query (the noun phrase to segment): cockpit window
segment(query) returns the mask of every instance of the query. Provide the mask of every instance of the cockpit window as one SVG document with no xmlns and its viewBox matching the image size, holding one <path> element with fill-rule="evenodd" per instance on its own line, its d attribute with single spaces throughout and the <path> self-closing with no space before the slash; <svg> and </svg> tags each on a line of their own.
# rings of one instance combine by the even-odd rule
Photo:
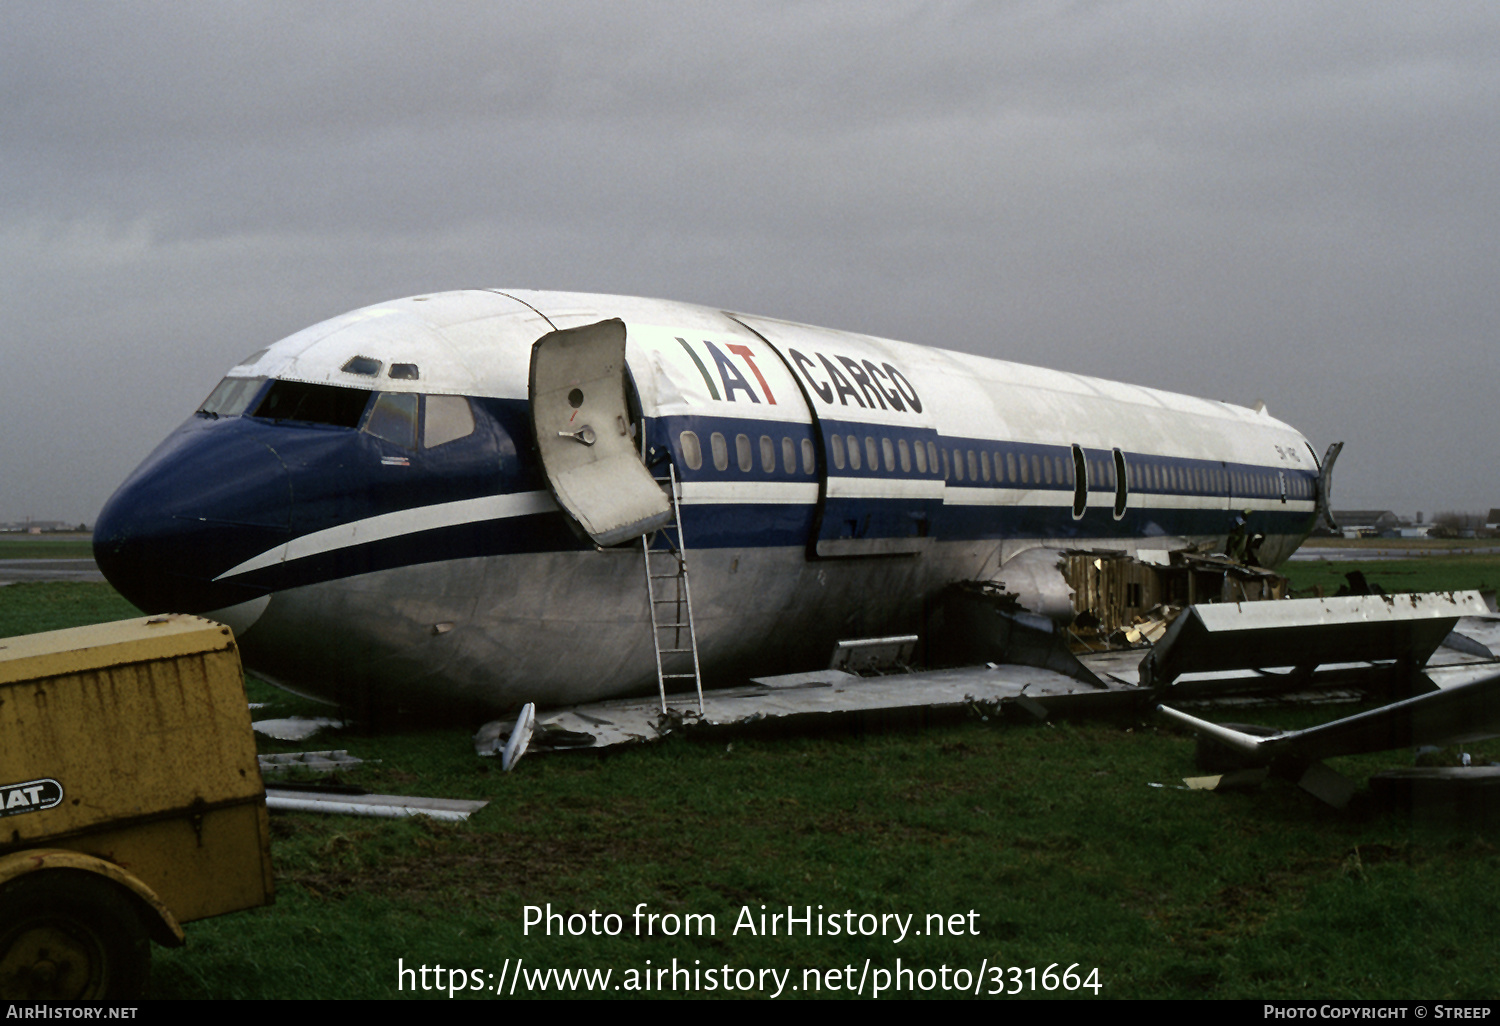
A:
<svg viewBox="0 0 1500 1026">
<path fill-rule="evenodd" d="M 418 380 L 420 376 L 418 365 L 411 363 L 393 363 L 389 370 L 388 375 L 391 379 Z"/>
<path fill-rule="evenodd" d="M 468 401 L 464 396 L 433 395 L 425 397 L 425 410 L 423 428 L 423 443 L 425 448 L 432 448 L 471 435 L 475 429 L 474 415 Z"/>
<path fill-rule="evenodd" d="M 414 449 L 416 444 L 417 414 L 419 396 L 413 393 L 381 393 L 377 398 L 364 428 L 365 432 L 408 449 Z"/>
<path fill-rule="evenodd" d="M 348 360 L 341 368 L 344 372 L 364 376 L 377 376 L 382 366 L 382 361 L 363 356 L 355 356 Z"/>
<path fill-rule="evenodd" d="M 225 377 L 199 407 L 198 412 L 219 417 L 240 415 L 244 412 L 265 382 L 266 378 Z"/>
<path fill-rule="evenodd" d="M 370 390 L 332 385 L 276 380 L 253 411 L 254 416 L 277 420 L 285 420 L 350 428 L 357 427 L 372 394 Z"/>
</svg>

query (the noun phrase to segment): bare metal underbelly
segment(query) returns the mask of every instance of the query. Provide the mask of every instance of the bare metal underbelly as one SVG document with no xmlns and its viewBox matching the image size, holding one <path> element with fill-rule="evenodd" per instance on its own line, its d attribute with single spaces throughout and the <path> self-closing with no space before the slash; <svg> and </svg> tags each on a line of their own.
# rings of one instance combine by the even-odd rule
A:
<svg viewBox="0 0 1500 1026">
<path fill-rule="evenodd" d="M 511 555 L 406 566 L 283 591 L 219 616 L 236 628 L 247 668 L 292 690 L 359 710 L 373 708 L 440 715 L 446 710 L 503 711 L 528 701 L 551 708 L 655 689 L 655 658 L 640 549 L 624 546 L 611 550 Z M 925 598 L 950 581 L 987 576 L 1025 547 L 989 542 L 941 542 L 919 556 L 810 560 L 804 547 L 689 552 L 693 610 L 706 685 L 738 683 L 749 677 L 825 667 L 837 640 L 917 630 Z M 1189 541 L 1157 538 L 1141 548 Z M 1118 539 L 1092 547 L 1120 549 Z M 1091 547 L 1074 540 L 1069 548 Z"/>
</svg>

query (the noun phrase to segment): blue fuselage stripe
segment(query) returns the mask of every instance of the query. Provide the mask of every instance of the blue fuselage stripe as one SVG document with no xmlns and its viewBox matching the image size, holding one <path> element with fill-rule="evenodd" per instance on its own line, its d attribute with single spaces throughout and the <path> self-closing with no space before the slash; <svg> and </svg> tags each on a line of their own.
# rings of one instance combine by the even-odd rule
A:
<svg viewBox="0 0 1500 1026">
<path fill-rule="evenodd" d="M 1126 452 L 1131 500 L 1121 518 L 1115 518 L 1114 451 L 1084 448 L 1089 483 L 1082 517 L 1074 517 L 1073 447 L 937 434 L 933 429 L 844 422 L 813 423 L 690 415 L 648 419 L 645 425 L 651 460 L 673 459 L 687 495 L 681 511 L 690 546 L 747 549 L 807 546 L 817 539 L 931 538 L 936 541 L 1016 539 L 1110 539 L 1226 535 L 1244 504 L 1255 504 L 1254 530 L 1264 534 L 1304 534 L 1312 519 L 1313 471 Z M 406 449 L 357 429 L 280 423 L 247 416 L 189 420 L 120 489 L 127 500 L 192 525 L 190 550 L 177 543 L 182 565 L 172 587 L 188 588 L 173 600 L 216 609 L 228 597 L 253 595 L 406 565 L 528 552 L 580 551 L 591 547 L 560 510 L 438 526 L 369 541 L 351 540 L 309 555 L 273 562 L 275 546 L 344 524 L 495 495 L 546 492 L 547 482 L 533 452 L 528 404 L 520 400 L 473 399 L 477 426 L 473 435 L 432 450 Z M 740 502 L 692 497 L 694 485 L 755 486 L 771 483 L 808 485 L 800 501 Z M 255 567 L 216 585 L 213 577 L 248 561 Z M 182 495 L 184 471 L 197 475 L 192 496 Z M 695 435 L 697 459 L 684 443 L 688 431 Z"/>
</svg>

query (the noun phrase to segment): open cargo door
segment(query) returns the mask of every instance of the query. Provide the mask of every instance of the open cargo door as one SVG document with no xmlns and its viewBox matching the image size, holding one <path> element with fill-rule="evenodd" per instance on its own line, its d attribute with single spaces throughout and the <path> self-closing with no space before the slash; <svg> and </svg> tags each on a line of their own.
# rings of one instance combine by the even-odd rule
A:
<svg viewBox="0 0 1500 1026">
<path fill-rule="evenodd" d="M 626 326 L 619 318 L 549 333 L 533 344 L 529 382 L 532 421 L 548 485 L 560 506 L 576 521 L 584 533 L 600 546 L 613 546 L 661 527 L 672 518 L 668 496 L 644 466 L 636 450 L 627 403 Z"/>
</svg>

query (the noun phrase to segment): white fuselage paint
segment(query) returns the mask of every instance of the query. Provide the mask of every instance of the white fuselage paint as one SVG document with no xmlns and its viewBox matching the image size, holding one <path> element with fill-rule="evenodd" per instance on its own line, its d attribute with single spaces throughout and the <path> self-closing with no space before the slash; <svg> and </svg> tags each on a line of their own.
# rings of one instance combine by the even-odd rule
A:
<svg viewBox="0 0 1500 1026">
<path fill-rule="evenodd" d="M 400 300 L 345 315 L 296 333 L 230 375 L 526 401 L 530 345 L 546 333 L 618 316 L 627 324 L 629 365 L 645 418 L 683 424 L 696 417 L 763 423 L 780 458 L 780 427 L 817 430 L 824 423 L 927 432 L 938 449 L 968 448 L 968 440 L 1063 446 L 1247 466 L 1304 477 L 1317 469 L 1305 438 L 1262 411 L 957 353 L 656 300 L 556 293 L 471 291 Z M 372 703 L 469 705 L 496 710 L 532 700 L 544 706 L 580 702 L 655 686 L 653 653 L 639 543 L 608 550 L 538 552 L 422 563 L 290 588 L 220 613 L 241 631 L 249 665 L 294 689 L 360 706 Z M 951 581 L 993 572 L 1017 554 L 1040 545 L 1132 551 L 1224 542 L 1224 533 L 1143 536 L 943 538 L 941 531 L 919 551 L 891 557 L 816 558 L 807 545 L 688 547 L 703 664 L 711 680 L 818 667 L 836 639 L 904 631 L 916 625 L 924 597 Z M 815 507 L 828 500 L 926 499 L 980 516 L 1029 506 L 1062 522 L 1072 520 L 1073 490 L 928 475 L 865 476 L 837 470 L 822 450 L 827 480 L 794 472 L 782 480 L 734 480 L 735 440 L 727 439 L 728 478 L 684 481 L 683 508 Z M 501 532 L 520 517 L 558 511 L 550 493 L 532 490 L 386 512 L 294 537 L 219 574 L 221 579 L 453 524 L 484 523 Z M 1131 491 L 1129 509 L 1248 510 L 1313 517 L 1313 496 L 1192 495 L 1181 492 Z M 421 366 L 420 379 L 371 381 L 340 370 L 354 356 Z M 1299 544 L 1305 529 L 1267 536 L 1262 561 L 1277 564 Z M 1112 506 L 1115 491 L 1091 479 L 1086 493 L 1090 509 Z M 715 350 L 739 371 L 739 382 L 715 373 Z M 702 461 L 713 460 L 704 437 Z"/>
</svg>

